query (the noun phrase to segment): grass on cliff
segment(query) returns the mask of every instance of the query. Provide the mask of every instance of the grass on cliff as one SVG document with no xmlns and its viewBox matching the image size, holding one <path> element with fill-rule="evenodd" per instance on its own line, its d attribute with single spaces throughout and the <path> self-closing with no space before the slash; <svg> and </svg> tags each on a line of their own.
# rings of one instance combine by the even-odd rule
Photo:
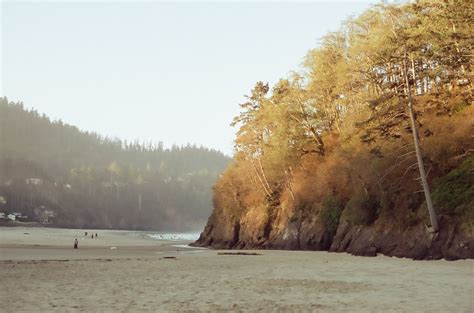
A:
<svg viewBox="0 0 474 313">
<path fill-rule="evenodd" d="M 442 214 L 459 216 L 464 219 L 464 221 L 470 225 L 474 225 L 474 156 L 472 156 L 467 159 L 459 166 L 440 179 L 432 194 L 433 202 L 438 214 Z"/>
<path fill-rule="evenodd" d="M 356 193 L 347 203 L 344 210 L 343 214 L 347 221 L 353 225 L 358 225 L 367 226 L 372 224 L 377 219 L 378 215 L 378 211 L 380 204 L 374 196 L 370 197 L 364 193 Z"/>
<path fill-rule="evenodd" d="M 330 195 L 324 200 L 320 213 L 320 217 L 322 221 L 325 225 L 328 233 L 331 238 L 336 234 L 343 208 L 343 204 L 341 202 L 336 196 Z"/>
</svg>

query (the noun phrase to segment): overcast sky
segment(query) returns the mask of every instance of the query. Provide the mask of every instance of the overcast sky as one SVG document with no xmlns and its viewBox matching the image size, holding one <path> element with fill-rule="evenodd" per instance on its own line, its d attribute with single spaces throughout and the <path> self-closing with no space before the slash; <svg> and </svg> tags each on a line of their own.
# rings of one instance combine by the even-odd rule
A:
<svg viewBox="0 0 474 313">
<path fill-rule="evenodd" d="M 82 129 L 121 139 L 162 141 L 165 145 L 193 143 L 220 150 L 231 155 L 235 130 L 228 125 L 239 110 L 239 105 L 257 80 L 274 83 L 281 77 L 286 77 L 291 70 L 298 70 L 306 51 L 317 46 L 319 38 L 329 31 L 338 29 L 344 19 L 369 7 L 369 1 L 289 2 L 285 3 L 265 2 L 148 2 L 104 1 L 100 2 L 2 1 L 1 74 L 0 93 L 14 101 L 23 101 L 25 105 L 49 116 L 77 126 Z"/>
</svg>

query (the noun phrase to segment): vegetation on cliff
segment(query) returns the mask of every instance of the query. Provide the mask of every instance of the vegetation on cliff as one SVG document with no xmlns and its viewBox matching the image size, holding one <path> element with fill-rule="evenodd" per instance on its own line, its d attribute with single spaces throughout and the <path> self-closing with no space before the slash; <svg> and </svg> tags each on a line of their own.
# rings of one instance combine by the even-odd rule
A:
<svg viewBox="0 0 474 313">
<path fill-rule="evenodd" d="M 220 172 L 229 164 L 229 158 L 217 151 L 190 145 L 165 149 L 161 143 L 141 143 L 105 138 L 97 134 L 80 131 L 77 127 L 54 121 L 32 110 L 25 110 L 22 104 L 9 102 L 6 98 L 0 98 L 0 196 L 4 201 L 0 202 L 0 212 L 18 212 L 28 216 L 28 220 L 45 221 L 45 212 L 49 212 L 48 222 L 58 226 L 108 228 L 195 231 L 204 224 L 212 208 L 212 186 Z"/>
<path fill-rule="evenodd" d="M 457 227 L 458 223 L 472 226 L 473 214 L 472 192 L 473 180 L 473 124 L 472 91 L 473 5 L 467 1 L 419 1 L 411 4 L 374 6 L 356 18 L 348 20 L 339 31 L 325 35 L 318 48 L 309 51 L 305 58 L 304 70 L 279 81 L 274 87 L 258 81 L 231 125 L 237 126 L 234 160 L 214 187 L 214 211 L 197 244 L 240 248 L 245 247 L 264 247 L 349 251 L 361 254 L 385 253 L 395 255 L 407 255 L 417 258 L 474 256 L 471 227 Z M 356 248 L 358 236 L 365 232 L 367 244 Z M 401 234 L 410 234 L 414 237 L 409 241 Z M 455 235 L 445 239 L 448 230 Z M 396 245 L 415 245 L 401 249 Z M 432 197 L 429 186 L 434 190 Z"/>
</svg>

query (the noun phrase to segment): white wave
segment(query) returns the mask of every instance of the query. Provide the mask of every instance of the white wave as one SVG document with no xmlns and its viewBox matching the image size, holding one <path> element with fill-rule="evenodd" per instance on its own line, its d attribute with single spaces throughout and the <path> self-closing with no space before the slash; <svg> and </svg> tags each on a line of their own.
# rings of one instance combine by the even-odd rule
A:
<svg viewBox="0 0 474 313">
<path fill-rule="evenodd" d="M 152 234 L 148 234 L 148 236 L 152 238 L 157 240 L 172 241 L 194 241 L 198 239 L 200 234 L 198 233 L 156 233 Z"/>
<path fill-rule="evenodd" d="M 179 245 L 170 245 L 177 248 L 195 249 L 200 250 L 207 250 L 207 248 L 197 247 L 190 246 L 188 245 L 181 244 Z"/>
</svg>

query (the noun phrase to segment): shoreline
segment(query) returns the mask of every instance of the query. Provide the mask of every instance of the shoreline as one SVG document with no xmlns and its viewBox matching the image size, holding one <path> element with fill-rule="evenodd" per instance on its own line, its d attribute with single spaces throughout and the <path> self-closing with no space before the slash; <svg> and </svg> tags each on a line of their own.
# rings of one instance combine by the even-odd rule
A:
<svg viewBox="0 0 474 313">
<path fill-rule="evenodd" d="M 114 228 L 102 228 L 86 227 L 66 226 L 51 224 L 44 224 L 39 222 L 31 221 L 32 222 L 12 221 L 0 220 L 0 228 L 5 227 L 25 227 L 40 228 L 63 229 L 67 230 L 68 229 L 82 230 L 87 231 L 87 230 L 108 231 L 116 231 L 139 232 L 162 233 L 167 233 L 171 234 L 176 233 L 201 233 L 203 230 L 195 231 L 184 231 L 186 232 L 174 231 L 159 230 L 151 229 L 136 229 Z"/>
<path fill-rule="evenodd" d="M 149 236 L 149 232 L 116 230 L 87 230 L 89 236 L 85 236 L 86 231 L 82 229 L 34 228 L 25 227 L 5 228 L 0 227 L 0 260 L 34 260 L 57 259 L 65 260 L 78 259 L 122 258 L 135 257 L 153 257 L 158 255 L 182 253 L 187 250 L 195 250 L 195 248 L 185 246 L 192 241 L 163 240 L 155 239 Z M 73 245 L 75 238 L 78 238 L 79 248 L 74 250 Z M 91 233 L 98 234 L 98 237 L 90 238 Z M 177 244 L 182 244 L 182 247 L 173 247 Z"/>
</svg>

